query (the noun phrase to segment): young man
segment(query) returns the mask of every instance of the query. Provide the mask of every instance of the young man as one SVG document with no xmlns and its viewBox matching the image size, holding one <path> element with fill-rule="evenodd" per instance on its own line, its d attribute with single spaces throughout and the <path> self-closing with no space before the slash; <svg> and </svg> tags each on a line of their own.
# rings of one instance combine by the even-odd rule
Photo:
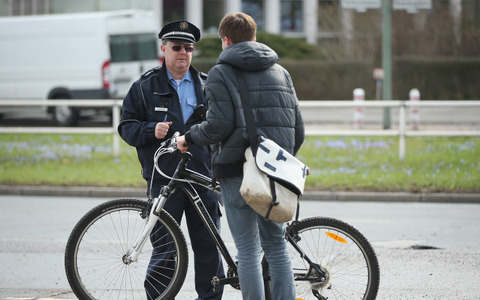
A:
<svg viewBox="0 0 480 300">
<path fill-rule="evenodd" d="M 170 138 L 176 131 L 183 133 L 193 125 L 201 123 L 204 119 L 207 102 L 202 98 L 206 75 L 197 71 L 191 64 L 194 43 L 200 39 L 200 30 L 188 21 L 177 21 L 164 26 L 158 36 L 162 41 L 161 49 L 165 58 L 162 66 L 146 72 L 132 86 L 124 100 L 121 119 L 118 130 L 122 138 L 130 145 L 136 147 L 142 168 L 142 174 L 148 184 L 147 193 L 149 197 L 157 197 L 162 186 L 168 184 L 168 180 L 156 172 L 153 183 L 151 179 L 154 174 L 153 157 L 161 142 Z M 186 195 L 178 188 L 167 201 L 164 208 L 180 224 L 184 211 L 194 253 L 195 271 L 195 286 L 199 299 L 221 299 L 222 292 L 215 294 L 211 286 L 211 281 L 214 276 L 223 277 L 224 275 L 221 257 L 213 240 Z M 155 299 L 160 295 L 168 281 L 165 271 L 165 259 L 159 258 L 161 233 L 155 227 L 150 238 L 154 247 L 145 282 L 145 286 L 148 299 Z M 195 146 L 191 148 L 193 156 L 188 168 L 211 177 L 210 154 L 208 146 Z M 219 229 L 220 227 L 220 213 L 217 195 L 212 191 L 202 187 L 196 187 L 207 209 Z M 165 174 L 173 174 L 179 160 L 175 155 L 158 162 L 161 169 Z"/>
<path fill-rule="evenodd" d="M 206 120 L 198 125 L 192 126 L 186 134 L 177 139 L 179 150 L 184 151 L 198 145 L 214 144 L 212 152 L 212 166 L 213 174 L 220 182 L 228 223 L 238 251 L 239 275 L 243 300 L 264 300 L 264 291 L 261 266 L 261 247 L 264 252 L 270 267 L 273 300 L 295 300 L 294 280 L 290 260 L 287 253 L 285 241 L 285 224 L 280 224 L 264 218 L 258 214 L 245 202 L 239 191 L 243 175 L 244 151 L 249 145 L 244 114 L 237 81 L 233 68 L 238 68 L 244 73 L 258 134 L 273 140 L 293 155 L 298 151 L 304 139 L 304 126 L 300 111 L 299 105 L 290 75 L 284 68 L 277 64 L 278 56 L 274 51 L 265 45 L 256 42 L 256 24 L 250 16 L 243 13 L 226 15 L 219 24 L 219 32 L 223 50 L 218 59 L 217 64 L 209 73 L 205 89 L 206 97 L 210 104 Z"/>
</svg>

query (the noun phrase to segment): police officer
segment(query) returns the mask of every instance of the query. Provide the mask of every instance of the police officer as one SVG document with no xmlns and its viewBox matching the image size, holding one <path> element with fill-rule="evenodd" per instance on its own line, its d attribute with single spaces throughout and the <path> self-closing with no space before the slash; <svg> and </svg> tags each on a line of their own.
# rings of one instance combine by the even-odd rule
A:
<svg viewBox="0 0 480 300">
<path fill-rule="evenodd" d="M 203 97 L 203 91 L 206 78 L 206 74 L 197 71 L 191 64 L 194 45 L 200 38 L 199 28 L 184 20 L 166 24 L 158 35 L 162 41 L 161 50 L 164 55 L 163 65 L 148 71 L 132 85 L 123 102 L 121 121 L 118 130 L 122 138 L 130 145 L 136 147 L 144 178 L 147 182 L 147 196 L 157 197 L 162 186 L 168 184 L 168 180 L 158 174 L 153 165 L 153 157 L 161 142 L 169 138 L 177 131 L 183 134 L 193 125 L 201 123 L 204 118 L 207 104 Z M 180 224 L 184 212 L 194 254 L 195 270 L 195 286 L 199 299 L 221 299 L 223 290 L 219 293 L 214 293 L 211 286 L 213 276 L 224 277 L 221 256 L 213 240 L 187 197 L 181 189 L 177 189 L 167 201 L 164 207 L 173 217 Z M 157 247 L 162 243 L 158 240 L 161 235 L 155 228 L 150 236 L 154 247 L 145 282 L 145 287 L 148 299 L 156 299 L 164 289 L 168 274 L 164 274 L 164 262 L 155 255 L 162 250 Z M 211 177 L 210 154 L 207 146 L 192 146 L 189 150 L 193 155 L 188 168 Z M 212 190 L 195 186 L 214 222 L 220 229 L 220 213 L 217 195 Z M 159 166 L 165 174 L 173 174 L 179 160 L 175 155 L 159 161 Z M 155 174 L 153 182 L 151 180 Z"/>
</svg>

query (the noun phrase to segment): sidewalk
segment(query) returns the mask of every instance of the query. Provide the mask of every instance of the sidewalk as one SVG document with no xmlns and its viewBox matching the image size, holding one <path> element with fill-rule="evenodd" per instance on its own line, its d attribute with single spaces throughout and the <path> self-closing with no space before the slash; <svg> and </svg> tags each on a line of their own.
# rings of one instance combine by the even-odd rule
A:
<svg viewBox="0 0 480 300">
<path fill-rule="evenodd" d="M 362 201 L 385 202 L 424 202 L 447 203 L 475 203 L 480 204 L 480 193 L 418 193 L 396 192 L 348 192 L 340 191 L 336 192 L 328 191 L 306 191 L 301 199 L 305 201 L 311 200 L 324 201 Z M 0 195 L 22 195 L 80 197 L 97 197 L 116 198 L 125 197 L 146 198 L 146 188 L 99 187 L 51 186 L 28 186 L 6 185 L 0 185 Z"/>
</svg>

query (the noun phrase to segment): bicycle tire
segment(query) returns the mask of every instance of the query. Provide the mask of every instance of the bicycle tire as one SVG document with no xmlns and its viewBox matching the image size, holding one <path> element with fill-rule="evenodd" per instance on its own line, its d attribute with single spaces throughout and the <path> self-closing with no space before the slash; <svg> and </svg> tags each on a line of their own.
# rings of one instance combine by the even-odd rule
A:
<svg viewBox="0 0 480 300">
<path fill-rule="evenodd" d="M 379 288 L 380 272 L 377 257 L 371 245 L 361 232 L 352 226 L 338 219 L 323 217 L 314 217 L 298 221 L 291 226 L 296 235 L 297 244 L 309 258 L 326 272 L 326 280 L 322 283 L 315 281 L 304 281 L 298 280 L 302 275 L 315 275 L 310 270 L 308 262 L 287 242 L 294 273 L 297 298 L 306 300 L 315 299 L 354 299 L 371 300 L 375 299 Z M 315 290 L 319 293 L 314 296 Z"/>
<path fill-rule="evenodd" d="M 148 202 L 138 199 L 117 199 L 103 203 L 92 209 L 80 219 L 72 231 L 66 245 L 65 254 L 65 268 L 68 281 L 73 291 L 78 298 L 83 300 L 124 299 L 132 300 L 146 298 L 144 283 L 153 249 L 151 242 L 147 241 L 137 261 L 129 264 L 123 262 L 123 258 L 146 223 L 147 218 L 143 219 L 140 214 Z M 157 299 L 172 299 L 179 291 L 185 279 L 188 266 L 188 252 L 185 238 L 178 225 L 168 213 L 162 211 L 158 222 L 166 231 L 173 241 L 175 270 L 168 284 L 163 292 Z"/>
</svg>

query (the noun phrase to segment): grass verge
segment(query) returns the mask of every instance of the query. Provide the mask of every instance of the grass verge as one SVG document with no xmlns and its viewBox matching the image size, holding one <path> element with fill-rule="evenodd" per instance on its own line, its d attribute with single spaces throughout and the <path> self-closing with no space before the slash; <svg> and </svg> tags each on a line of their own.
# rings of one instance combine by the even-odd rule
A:
<svg viewBox="0 0 480 300">
<path fill-rule="evenodd" d="M 308 137 L 298 155 L 311 169 L 312 175 L 307 178 L 307 190 L 374 191 L 439 192 L 480 192 L 480 139 L 463 137 L 453 138 L 407 138 L 406 161 L 400 161 L 398 157 L 398 139 L 385 137 L 350 138 L 346 137 Z M 31 185 L 123 187 L 145 187 L 145 183 L 140 174 L 140 168 L 135 149 L 122 142 L 119 158 L 112 155 L 112 135 L 46 134 L 42 135 L 24 134 L 19 135 L 5 134 L 0 136 L 0 184 Z"/>
</svg>

